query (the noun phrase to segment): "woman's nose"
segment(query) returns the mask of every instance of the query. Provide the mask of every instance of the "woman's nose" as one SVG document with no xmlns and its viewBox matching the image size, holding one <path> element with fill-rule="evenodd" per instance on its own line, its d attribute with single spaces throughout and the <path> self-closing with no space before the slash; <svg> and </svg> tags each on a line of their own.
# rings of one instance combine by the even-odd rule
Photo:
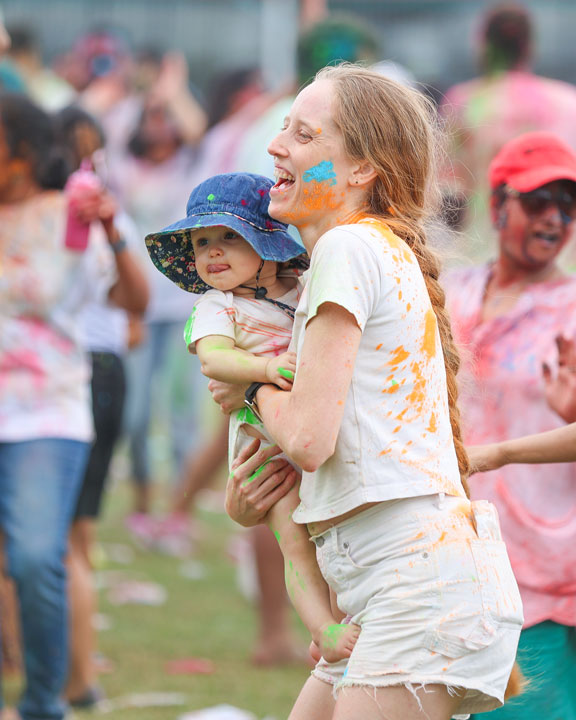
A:
<svg viewBox="0 0 576 720">
<path fill-rule="evenodd" d="M 281 132 L 269 143 L 267 150 L 268 153 L 273 156 L 277 156 L 286 155 L 286 151 L 281 142 Z"/>
</svg>

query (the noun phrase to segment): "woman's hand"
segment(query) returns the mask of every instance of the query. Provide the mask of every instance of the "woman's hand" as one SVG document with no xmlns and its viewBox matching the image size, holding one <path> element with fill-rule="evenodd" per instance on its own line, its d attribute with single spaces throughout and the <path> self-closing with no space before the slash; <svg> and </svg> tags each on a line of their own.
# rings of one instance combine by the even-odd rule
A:
<svg viewBox="0 0 576 720">
<path fill-rule="evenodd" d="M 542 368 L 545 386 L 545 396 L 549 405 L 566 423 L 576 422 L 576 344 L 573 340 L 559 336 L 556 340 L 558 351 L 558 366 L 555 375 L 548 365 L 544 364 Z"/>
<path fill-rule="evenodd" d="M 506 462 L 501 442 L 485 445 L 471 446 L 465 447 L 470 461 L 471 473 L 480 472 L 486 472 L 500 468 Z"/>
<path fill-rule="evenodd" d="M 244 408 L 244 398 L 245 392 L 249 386 L 244 384 L 234 384 L 213 380 L 208 383 L 208 388 L 212 395 L 213 399 L 220 407 L 221 411 L 225 414 L 230 414 L 233 410 Z"/>
<path fill-rule="evenodd" d="M 261 449 L 259 440 L 255 440 L 239 454 L 232 466 L 226 489 L 226 511 L 231 518 L 246 528 L 263 523 L 270 508 L 281 498 L 286 495 L 296 482 L 299 475 L 292 465 L 283 458 L 273 458 L 282 451 L 277 445 Z"/>
</svg>

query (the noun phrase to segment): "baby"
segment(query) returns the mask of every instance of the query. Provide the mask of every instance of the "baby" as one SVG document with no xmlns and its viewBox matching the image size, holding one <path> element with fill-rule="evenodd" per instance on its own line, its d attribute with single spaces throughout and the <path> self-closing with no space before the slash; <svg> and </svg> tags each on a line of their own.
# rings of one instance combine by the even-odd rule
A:
<svg viewBox="0 0 576 720">
<path fill-rule="evenodd" d="M 204 294 L 195 305 L 184 332 L 188 349 L 199 356 L 203 373 L 211 378 L 231 383 L 273 383 L 285 390 L 290 390 L 296 369 L 296 356 L 289 350 L 294 312 L 299 299 L 298 271 L 308 265 L 301 256 L 305 249 L 288 234 L 286 225 L 272 219 L 267 212 L 272 180 L 245 172 L 212 176 L 193 190 L 188 201 L 186 218 L 146 238 L 148 250 L 156 268 L 186 291 Z M 266 522 L 277 538 L 284 557 L 287 589 L 292 602 L 326 660 L 332 662 L 349 657 L 360 632 L 359 626 L 337 623 L 331 610 L 329 591 L 316 562 L 315 552 L 304 525 L 298 525 L 290 519 L 299 502 L 297 487 L 271 507 Z M 245 444 L 257 436 L 273 445 L 264 427 L 248 407 L 233 412 L 230 425 L 229 456 L 231 462 Z"/>
</svg>

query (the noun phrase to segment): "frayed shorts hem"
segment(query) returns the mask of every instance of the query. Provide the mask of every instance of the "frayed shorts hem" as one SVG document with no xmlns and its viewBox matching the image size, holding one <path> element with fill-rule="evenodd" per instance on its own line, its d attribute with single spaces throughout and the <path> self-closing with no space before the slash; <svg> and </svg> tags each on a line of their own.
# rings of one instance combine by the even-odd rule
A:
<svg viewBox="0 0 576 720">
<path fill-rule="evenodd" d="M 472 682 L 468 679 L 460 678 L 435 677 L 428 675 L 420 677 L 413 675 L 388 674 L 358 679 L 346 678 L 334 683 L 334 678 L 316 667 L 311 673 L 313 677 L 333 687 L 333 695 L 336 700 L 338 693 L 347 688 L 357 687 L 370 689 L 374 689 L 397 686 L 403 686 L 415 695 L 416 691 L 430 685 L 441 685 L 446 686 L 449 694 L 454 695 L 462 690 L 466 691 L 466 697 L 462 697 L 462 705 L 457 714 L 452 717 L 458 720 L 466 720 L 471 714 L 495 710 L 503 705 L 503 698 L 495 697 L 493 689 L 481 683 Z"/>
</svg>

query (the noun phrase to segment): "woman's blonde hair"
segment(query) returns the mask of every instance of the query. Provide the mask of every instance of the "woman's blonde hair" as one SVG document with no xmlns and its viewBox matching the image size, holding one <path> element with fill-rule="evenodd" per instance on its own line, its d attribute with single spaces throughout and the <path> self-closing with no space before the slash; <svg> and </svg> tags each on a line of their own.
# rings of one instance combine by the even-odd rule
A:
<svg viewBox="0 0 576 720">
<path fill-rule="evenodd" d="M 427 246 L 425 225 L 438 214 L 441 198 L 436 175 L 437 159 L 442 146 L 433 103 L 422 94 L 361 66 L 345 63 L 337 66 L 324 68 L 316 76 L 316 80 L 330 80 L 334 85 L 336 101 L 332 110 L 333 119 L 342 133 L 346 152 L 353 160 L 369 162 L 378 173 L 368 199 L 367 213 L 383 218 L 392 231 L 406 242 L 418 260 L 437 319 L 445 363 L 451 426 L 461 477 L 467 492 L 466 479 L 471 468 L 462 440 L 457 402 L 458 391 L 456 377 L 460 364 L 460 358 L 452 336 L 449 318 L 445 306 L 445 294 L 439 282 L 440 265 L 436 254 Z"/>
</svg>

